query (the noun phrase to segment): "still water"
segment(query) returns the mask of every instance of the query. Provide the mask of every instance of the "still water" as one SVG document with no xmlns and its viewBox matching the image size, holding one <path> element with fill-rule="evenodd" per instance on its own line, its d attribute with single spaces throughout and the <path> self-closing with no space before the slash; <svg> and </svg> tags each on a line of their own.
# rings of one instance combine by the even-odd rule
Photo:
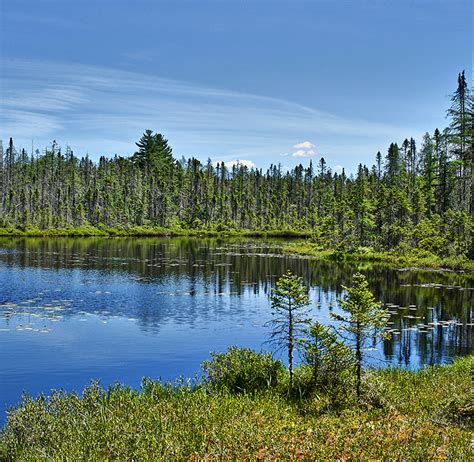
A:
<svg viewBox="0 0 474 462">
<path fill-rule="evenodd" d="M 34 395 L 61 388 L 79 391 L 94 378 L 105 386 L 116 381 L 137 387 L 144 376 L 172 380 L 179 376 L 193 376 L 211 351 L 224 351 L 230 344 L 269 350 L 267 321 L 271 318 L 269 295 L 277 277 L 288 269 L 301 276 L 310 288 L 311 315 L 322 322 L 330 323 L 330 312 L 338 310 L 338 300 L 343 295 L 341 284 L 349 285 L 352 272 L 361 271 L 366 275 L 376 296 L 385 303 L 391 312 L 390 327 L 394 334 L 391 340 L 371 347 L 369 362 L 380 365 L 397 364 L 413 368 L 433 363 L 449 362 L 454 356 L 474 351 L 473 304 L 474 276 L 463 274 L 391 269 L 383 266 L 313 261 L 281 254 L 285 241 L 258 241 L 178 238 L 56 239 L 30 239 L 0 239 L 0 347 L 2 355 L 0 366 L 0 421 L 4 421 L 3 407 L 18 403 L 23 390 Z"/>
</svg>

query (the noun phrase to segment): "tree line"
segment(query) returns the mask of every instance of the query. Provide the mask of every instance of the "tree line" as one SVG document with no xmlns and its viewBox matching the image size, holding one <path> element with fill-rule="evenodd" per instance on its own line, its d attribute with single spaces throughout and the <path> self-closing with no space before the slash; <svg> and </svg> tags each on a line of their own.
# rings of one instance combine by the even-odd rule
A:
<svg viewBox="0 0 474 462">
<path fill-rule="evenodd" d="M 266 171 L 237 164 L 229 168 L 223 163 L 201 162 L 195 158 L 176 160 L 166 138 L 147 129 L 137 144 L 137 150 L 131 157 L 101 157 L 97 163 L 87 156 L 78 158 L 68 146 L 64 151 L 55 141 L 41 153 L 27 153 L 24 149 L 17 151 L 11 138 L 5 150 L 0 145 L 0 227 L 37 227 L 42 229 L 67 227 L 96 226 L 116 227 L 143 226 L 224 231 L 231 229 L 260 230 L 303 230 L 311 233 L 315 242 L 325 247 L 349 250 L 361 247 L 371 247 L 378 250 L 416 247 L 438 255 L 465 255 L 472 258 L 472 218 L 474 214 L 473 115 L 472 92 L 462 71 L 458 76 L 458 84 L 447 113 L 450 124 L 444 129 L 425 134 L 419 147 L 413 138 L 404 140 L 401 144 L 391 143 L 385 155 L 378 151 L 373 166 L 360 164 L 354 174 L 331 171 L 324 158 L 306 167 L 300 164 L 290 171 L 284 171 L 280 165 L 271 165 Z"/>
</svg>

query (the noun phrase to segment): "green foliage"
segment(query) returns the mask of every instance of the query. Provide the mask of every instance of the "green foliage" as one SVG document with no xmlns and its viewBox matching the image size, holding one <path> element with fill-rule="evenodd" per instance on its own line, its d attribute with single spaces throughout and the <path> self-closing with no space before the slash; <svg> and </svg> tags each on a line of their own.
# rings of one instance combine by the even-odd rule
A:
<svg viewBox="0 0 474 462">
<path fill-rule="evenodd" d="M 202 368 L 205 374 L 206 382 L 217 388 L 225 388 L 232 392 L 254 392 L 273 387 L 277 384 L 278 377 L 284 370 L 283 364 L 279 361 L 274 360 L 269 353 L 259 353 L 247 348 L 230 347 L 225 353 L 211 353 L 211 360 L 202 362 Z"/>
<path fill-rule="evenodd" d="M 301 340 L 303 360 L 306 365 L 308 365 L 311 372 L 311 385 L 313 389 L 324 390 L 335 402 L 348 392 L 352 384 L 351 376 L 354 359 L 352 351 L 344 342 L 339 339 L 337 334 L 332 327 L 326 326 L 316 321 L 309 323 L 306 338 Z"/>
<path fill-rule="evenodd" d="M 439 215 L 434 215 L 430 218 L 426 218 L 420 221 L 420 222 L 415 228 L 413 232 L 413 237 L 419 249 L 428 251 L 435 255 L 442 255 L 447 253 L 447 242 L 445 238 L 445 234 L 443 232 L 443 223 Z"/>
<path fill-rule="evenodd" d="M 450 396 L 444 401 L 440 403 L 440 408 L 439 417 L 446 419 L 447 423 L 453 423 L 463 425 L 473 430 L 474 430 L 474 391 L 470 389 L 470 391 L 459 396 Z"/>
<path fill-rule="evenodd" d="M 298 242 L 289 244 L 284 247 L 285 252 L 301 255 L 311 258 L 322 260 L 335 260 L 353 262 L 379 262 L 385 265 L 400 267 L 443 269 L 474 271 L 474 261 L 462 255 L 441 258 L 426 251 L 421 252 L 416 248 L 407 244 L 402 244 L 391 251 L 377 251 L 367 248 L 358 249 L 351 253 L 326 250 L 309 242 Z"/>
<path fill-rule="evenodd" d="M 146 167 L 155 170 L 160 174 L 169 174 L 173 161 L 172 154 L 172 150 L 165 138 L 160 133 L 153 134 L 152 130 L 146 130 L 145 132 L 137 143 L 138 150 L 131 158 L 132 162 L 133 162 L 142 168 Z"/>
<path fill-rule="evenodd" d="M 290 374 L 286 369 L 285 373 L 280 375 L 276 389 L 278 394 L 292 402 L 297 403 L 301 406 L 304 407 L 310 399 L 318 393 L 322 392 L 322 390 L 317 390 L 314 385 L 312 373 L 312 369 L 308 366 L 304 364 L 301 364 L 294 368 L 292 376 L 292 384 L 290 381 Z"/>
<path fill-rule="evenodd" d="M 365 276 L 360 273 L 353 274 L 353 285 L 349 287 L 343 286 L 346 293 L 344 297 L 341 301 L 341 308 L 348 314 L 347 316 L 331 313 L 331 316 L 336 320 L 342 323 L 339 329 L 355 336 L 361 335 L 365 338 L 372 338 L 375 336 L 382 338 L 388 338 L 387 334 L 382 332 L 386 325 L 388 315 L 386 310 L 381 307 L 381 303 L 375 299 L 368 287 L 368 282 Z"/>
<path fill-rule="evenodd" d="M 288 271 L 276 281 L 276 286 L 272 292 L 271 299 L 273 319 L 268 323 L 272 326 L 272 330 L 269 341 L 278 347 L 287 351 L 290 377 L 290 387 L 293 383 L 293 357 L 295 349 L 307 322 L 307 307 L 310 302 L 307 289 L 304 285 L 301 278 Z"/>
</svg>

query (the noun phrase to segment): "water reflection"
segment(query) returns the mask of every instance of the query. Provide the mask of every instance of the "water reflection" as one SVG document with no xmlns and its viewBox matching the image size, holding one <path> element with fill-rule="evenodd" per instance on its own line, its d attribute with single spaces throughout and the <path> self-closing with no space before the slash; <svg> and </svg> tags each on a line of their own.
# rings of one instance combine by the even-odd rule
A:
<svg viewBox="0 0 474 462">
<path fill-rule="evenodd" d="M 390 326 L 393 336 L 377 350 L 377 360 L 413 366 L 449 361 L 454 356 L 473 352 L 473 275 L 460 273 L 397 270 L 378 265 L 315 261 L 282 254 L 282 241 L 258 241 L 178 238 L 168 239 L 162 238 L 8 239 L 0 239 L 0 334 L 13 330 L 35 333 L 39 335 L 54 334 L 57 324 L 69 320 L 69 327 L 95 319 L 105 325 L 115 318 L 134 322 L 142 333 L 158 336 L 164 326 L 175 329 L 232 329 L 245 332 L 257 345 L 265 340 L 266 330 L 262 327 L 270 315 L 268 297 L 276 278 L 288 269 L 302 276 L 311 289 L 314 317 L 329 323 L 329 311 L 338 309 L 338 300 L 342 295 L 342 285 L 349 284 L 353 272 L 362 271 L 367 275 L 376 297 L 384 302 L 391 312 Z M 204 334 L 200 341 L 208 341 Z"/>
</svg>

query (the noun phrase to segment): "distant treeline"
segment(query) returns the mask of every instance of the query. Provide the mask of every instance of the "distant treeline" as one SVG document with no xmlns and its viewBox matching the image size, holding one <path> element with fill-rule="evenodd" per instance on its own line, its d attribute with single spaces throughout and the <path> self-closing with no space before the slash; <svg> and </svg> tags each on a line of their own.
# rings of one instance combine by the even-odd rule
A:
<svg viewBox="0 0 474 462">
<path fill-rule="evenodd" d="M 160 134 L 147 130 L 137 144 L 138 150 L 130 157 L 101 157 L 97 164 L 87 157 L 77 158 L 69 147 L 63 151 L 55 141 L 41 154 L 15 150 L 12 138 L 4 151 L 0 146 L 0 227 L 37 227 L 42 229 L 85 226 L 89 225 L 114 227 L 145 226 L 223 231 L 231 229 L 260 230 L 308 230 L 316 243 L 324 247 L 350 250 L 359 247 L 372 247 L 378 250 L 415 247 L 439 255 L 464 255 L 472 258 L 472 218 L 474 211 L 473 135 L 472 93 L 462 72 L 458 77 L 458 86 L 451 98 L 451 106 L 447 111 L 449 126 L 441 131 L 436 129 L 433 134 L 426 133 L 418 149 L 414 139 L 405 139 L 401 145 L 392 142 L 386 155 L 376 153 L 375 164 L 370 167 L 360 164 L 355 174 L 332 172 L 322 157 L 315 167 L 311 162 L 308 167 L 299 165 L 287 173 L 278 165 L 272 165 L 265 171 L 240 165 L 229 168 L 222 163 L 215 165 L 209 160 L 205 165 L 195 158 L 175 160 L 167 140 Z"/>
</svg>

